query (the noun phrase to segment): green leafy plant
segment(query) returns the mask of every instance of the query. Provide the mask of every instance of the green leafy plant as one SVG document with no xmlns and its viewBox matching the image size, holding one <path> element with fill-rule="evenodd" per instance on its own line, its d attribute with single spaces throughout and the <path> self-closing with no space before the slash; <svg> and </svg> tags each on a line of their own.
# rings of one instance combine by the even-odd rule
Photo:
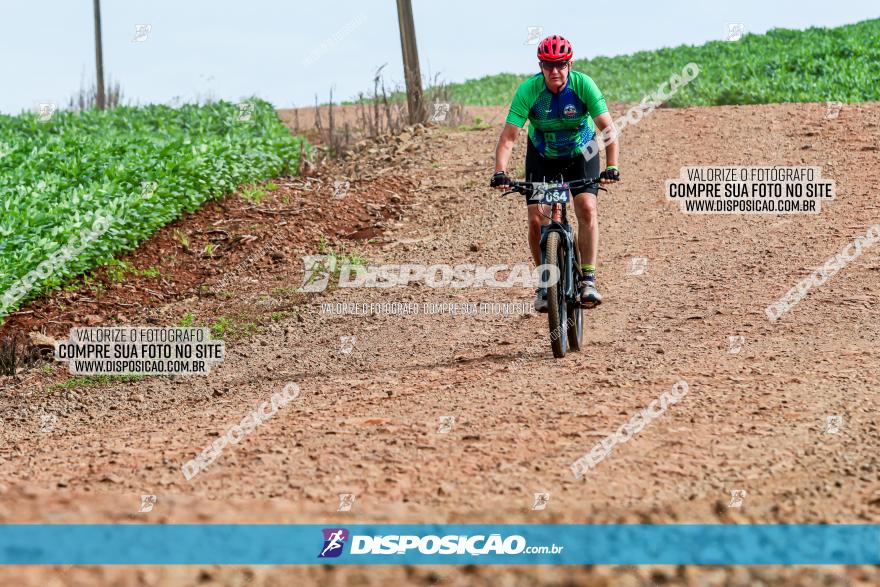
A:
<svg viewBox="0 0 880 587">
<path fill-rule="evenodd" d="M 249 120 L 240 120 L 238 105 L 221 101 L 202 105 L 121 107 L 105 111 L 93 110 L 56 112 L 49 121 L 39 121 L 37 114 L 0 115 L 0 143 L 11 145 L 0 161 L 0 292 L 5 292 L 27 275 L 41 275 L 4 312 L 12 312 L 21 304 L 137 247 L 158 229 L 195 210 L 209 200 L 278 175 L 298 171 L 300 152 L 310 150 L 302 137 L 292 135 L 269 103 L 255 98 Z M 54 254 L 72 250 L 70 257 L 47 271 L 33 271 Z M 177 230 L 174 234 L 184 248 L 189 248 L 189 238 Z M 116 278 L 125 275 L 125 268 L 109 268 Z"/>
<path fill-rule="evenodd" d="M 330 248 L 328 240 L 325 235 L 321 234 L 319 237 L 319 241 L 317 246 L 318 254 L 327 254 L 330 252 Z"/>
<path fill-rule="evenodd" d="M 105 266 L 106 273 L 109 280 L 113 283 L 120 283 L 124 281 L 126 273 L 130 273 L 134 271 L 134 267 L 130 263 L 121 260 L 113 259 Z"/>
<path fill-rule="evenodd" d="M 193 325 L 195 321 L 195 317 L 193 313 L 187 312 L 181 319 L 178 323 L 179 326 L 184 328 L 189 327 Z"/>
<path fill-rule="evenodd" d="M 63 285 L 62 289 L 67 292 L 75 292 L 80 290 L 83 285 L 81 281 L 76 279 L 73 279 Z"/>
<path fill-rule="evenodd" d="M 838 101 L 843 102 L 880 101 L 880 18 L 833 28 L 813 27 L 805 30 L 773 29 L 764 34 L 746 34 L 738 41 L 711 41 L 699 46 L 684 45 L 612 57 L 601 56 L 573 61 L 572 68 L 590 75 L 610 102 L 638 102 L 692 62 L 698 65 L 700 74 L 667 101 L 670 106 Z M 516 88 L 526 78 L 539 73 L 536 64 L 534 72 L 522 75 L 502 73 L 446 86 L 450 101 L 472 105 L 498 105 L 510 103 Z M 405 95 L 398 92 L 391 99 L 404 101 Z"/>
<path fill-rule="evenodd" d="M 179 229 L 175 228 L 172 232 L 172 237 L 181 245 L 184 250 L 189 250 L 190 240 L 187 234 Z"/>
<path fill-rule="evenodd" d="M 242 338 L 250 336 L 259 331 L 259 325 L 253 322 L 237 318 L 231 318 L 224 316 L 220 316 L 209 327 L 214 338 Z"/>
<path fill-rule="evenodd" d="M 332 282 L 337 282 L 341 272 L 343 264 L 352 266 L 361 265 L 365 265 L 368 261 L 367 257 L 359 251 L 355 249 L 351 250 L 342 249 L 338 251 L 332 248 L 326 236 L 320 234 L 317 250 L 319 254 L 327 256 L 326 258 L 317 260 L 313 269 L 310 280 L 302 285 L 307 285 L 319 277 L 323 273 L 329 273 L 333 277 Z"/>
<path fill-rule="evenodd" d="M 258 203 L 262 201 L 268 194 L 266 190 L 257 186 L 245 186 L 241 191 L 242 197 L 253 202 Z"/>
<path fill-rule="evenodd" d="M 486 129 L 491 128 L 491 125 L 485 123 L 481 117 L 477 116 L 472 124 L 463 125 L 459 127 L 462 130 L 468 130 L 466 131 L 475 130 L 482 130 Z"/>
<path fill-rule="evenodd" d="M 136 267 L 131 263 L 123 260 L 113 259 L 104 267 L 108 278 L 113 283 L 120 283 L 124 281 L 127 275 L 140 276 L 150 278 L 154 278 L 160 275 L 160 270 L 154 266 L 141 270 Z"/>
<path fill-rule="evenodd" d="M 210 326 L 210 330 L 213 336 L 218 338 L 222 338 L 232 323 L 230 319 L 226 317 L 220 317 Z"/>
</svg>

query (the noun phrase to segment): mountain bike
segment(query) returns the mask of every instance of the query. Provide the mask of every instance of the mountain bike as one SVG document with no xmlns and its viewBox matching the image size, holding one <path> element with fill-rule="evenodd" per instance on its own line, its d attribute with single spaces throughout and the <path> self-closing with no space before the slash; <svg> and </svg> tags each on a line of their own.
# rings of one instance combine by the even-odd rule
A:
<svg viewBox="0 0 880 587">
<path fill-rule="evenodd" d="M 549 270 L 544 269 L 541 281 L 541 289 L 546 290 L 551 348 L 555 358 L 563 358 L 568 350 L 575 352 L 583 347 L 583 319 L 578 287 L 581 275 L 581 264 L 577 236 L 567 219 L 567 204 L 572 200 L 571 189 L 581 187 L 599 187 L 599 177 L 568 182 L 551 183 L 539 182 L 511 182 L 510 189 L 502 194 L 520 193 L 528 196 L 528 202 L 550 207 L 550 215 L 545 215 L 551 221 L 542 227 L 540 243 L 542 265 L 555 266 L 558 270 L 558 280 L 548 279 Z"/>
</svg>

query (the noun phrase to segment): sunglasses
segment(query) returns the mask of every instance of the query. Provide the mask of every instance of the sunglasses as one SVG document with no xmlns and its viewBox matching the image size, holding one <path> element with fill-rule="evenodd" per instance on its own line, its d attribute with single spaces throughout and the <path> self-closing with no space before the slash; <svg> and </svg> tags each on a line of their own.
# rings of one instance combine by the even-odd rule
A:
<svg viewBox="0 0 880 587">
<path fill-rule="evenodd" d="M 563 70 L 569 65 L 569 61 L 563 62 L 553 62 L 541 61 L 540 63 L 543 68 L 547 70 Z"/>
</svg>

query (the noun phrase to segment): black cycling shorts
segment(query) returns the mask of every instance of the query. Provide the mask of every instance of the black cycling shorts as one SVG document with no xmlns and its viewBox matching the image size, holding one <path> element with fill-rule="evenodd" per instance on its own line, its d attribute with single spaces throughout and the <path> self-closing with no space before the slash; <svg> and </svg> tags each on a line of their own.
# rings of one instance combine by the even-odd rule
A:
<svg viewBox="0 0 880 587">
<path fill-rule="evenodd" d="M 555 159 L 547 158 L 540 154 L 527 137 L 527 149 L 525 163 L 525 180 L 529 182 L 571 181 L 598 177 L 600 164 L 598 155 L 590 158 L 589 160 L 581 155 L 571 158 L 565 158 Z M 573 196 L 586 192 L 598 195 L 598 186 L 588 187 L 582 186 L 571 190 Z M 528 196 L 526 198 L 528 204 Z"/>
</svg>

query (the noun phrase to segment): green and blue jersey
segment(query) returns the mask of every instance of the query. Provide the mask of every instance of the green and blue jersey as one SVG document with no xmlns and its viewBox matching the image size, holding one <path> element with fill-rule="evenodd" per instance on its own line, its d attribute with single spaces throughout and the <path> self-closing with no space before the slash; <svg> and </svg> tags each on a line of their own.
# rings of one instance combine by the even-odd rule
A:
<svg viewBox="0 0 880 587">
<path fill-rule="evenodd" d="M 580 72 L 570 71 L 566 85 L 558 94 L 553 94 L 547 87 L 541 72 L 526 80 L 516 90 L 506 121 L 521 128 L 528 119 L 529 123 L 529 139 L 540 154 L 548 158 L 570 158 L 581 154 L 596 132 L 593 118 L 608 111 L 605 98 L 592 78 Z"/>
</svg>

